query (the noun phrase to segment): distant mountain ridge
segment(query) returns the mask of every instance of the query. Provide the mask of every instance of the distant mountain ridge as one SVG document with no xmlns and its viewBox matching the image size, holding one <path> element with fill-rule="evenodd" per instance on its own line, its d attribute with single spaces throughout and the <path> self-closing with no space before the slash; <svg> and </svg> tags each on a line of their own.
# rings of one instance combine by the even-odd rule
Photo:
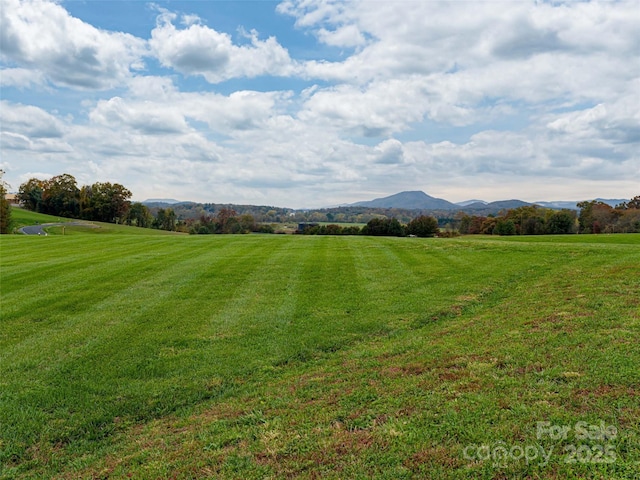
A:
<svg viewBox="0 0 640 480">
<path fill-rule="evenodd" d="M 352 204 L 349 206 L 358 206 L 372 208 L 392 208 L 412 210 L 485 210 L 495 210 L 516 208 L 532 204 L 518 200 L 508 200 L 492 202 L 487 203 L 481 200 L 473 200 L 462 202 L 463 205 L 450 202 L 444 199 L 433 197 L 421 191 L 406 191 L 385 197 L 379 198 L 369 201 L 363 201 Z"/>
<path fill-rule="evenodd" d="M 157 199 L 151 198 L 153 199 L 148 199 L 141 202 L 141 203 L 146 204 L 174 204 L 183 203 L 182 201 L 173 199 L 166 199 L 168 198 L 162 199 Z"/>
<path fill-rule="evenodd" d="M 540 202 L 535 202 L 536 204 L 546 208 L 559 209 L 566 209 L 579 210 L 576 204 L 581 201 L 538 201 Z M 614 207 L 624 202 L 628 201 L 628 199 L 610 199 L 596 198 L 595 201 L 599 201 Z"/>
<path fill-rule="evenodd" d="M 455 203 L 450 202 L 444 199 L 433 197 L 421 191 L 406 191 L 368 201 L 362 201 L 347 205 L 374 208 L 392 208 L 412 210 L 439 210 L 488 211 L 497 211 L 505 209 L 513 209 L 525 206 L 537 205 L 542 207 L 556 209 L 567 209 L 580 210 L 577 206 L 578 201 L 544 201 L 532 203 L 516 199 L 488 202 L 481 200 L 471 200 Z M 600 201 L 613 207 L 627 200 L 623 199 L 607 199 L 597 198 L 596 201 Z"/>
<path fill-rule="evenodd" d="M 473 200 L 469 200 L 460 202 L 456 202 L 455 204 L 462 207 L 466 207 L 470 205 L 477 204 L 479 204 L 486 205 L 488 202 L 481 200 L 475 199 L 471 199 Z"/>
</svg>

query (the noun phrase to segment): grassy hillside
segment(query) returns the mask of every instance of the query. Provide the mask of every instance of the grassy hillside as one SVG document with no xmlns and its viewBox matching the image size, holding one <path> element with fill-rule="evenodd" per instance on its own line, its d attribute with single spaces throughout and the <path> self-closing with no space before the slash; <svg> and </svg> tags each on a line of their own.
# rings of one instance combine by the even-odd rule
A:
<svg viewBox="0 0 640 480">
<path fill-rule="evenodd" d="M 49 215 L 34 212 L 21 208 L 13 206 L 11 209 L 11 215 L 12 227 L 16 229 L 25 226 L 38 224 L 67 222 L 73 220 L 65 218 Z"/>
<path fill-rule="evenodd" d="M 506 238 L 431 239 L 293 236 L 173 236 L 73 235 L 42 237 L 6 236 L 0 239 L 0 478 L 195 478 L 207 476 L 229 478 L 634 478 L 640 459 L 640 372 L 640 235 Z"/>
<path fill-rule="evenodd" d="M 48 226 L 44 229 L 49 235 L 104 234 L 150 235 L 180 235 L 179 233 L 145 228 L 132 227 L 124 225 L 118 225 L 109 223 L 82 221 L 85 225 Z M 54 216 L 30 211 L 22 208 L 12 207 L 12 229 L 17 230 L 24 226 L 40 224 L 53 224 L 78 222 L 77 220 L 68 218 Z"/>
</svg>

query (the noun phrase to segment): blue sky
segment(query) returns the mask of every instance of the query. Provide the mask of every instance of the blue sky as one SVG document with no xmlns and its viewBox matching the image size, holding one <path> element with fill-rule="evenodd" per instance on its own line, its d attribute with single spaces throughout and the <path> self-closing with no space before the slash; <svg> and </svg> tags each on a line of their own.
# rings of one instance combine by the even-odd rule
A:
<svg viewBox="0 0 640 480">
<path fill-rule="evenodd" d="M 242 1 L 92 1 L 0 0 L 1 167 L 13 191 L 25 180 L 69 173 L 82 185 L 102 181 L 119 182 L 131 190 L 136 201 L 151 198 L 278 205 L 297 208 L 324 206 L 374 198 L 406 190 L 419 190 L 457 202 L 469 199 L 578 200 L 594 198 L 628 198 L 640 194 L 640 8 L 638 0 L 614 2 L 440 1 L 338 1 L 324 0 Z"/>
</svg>

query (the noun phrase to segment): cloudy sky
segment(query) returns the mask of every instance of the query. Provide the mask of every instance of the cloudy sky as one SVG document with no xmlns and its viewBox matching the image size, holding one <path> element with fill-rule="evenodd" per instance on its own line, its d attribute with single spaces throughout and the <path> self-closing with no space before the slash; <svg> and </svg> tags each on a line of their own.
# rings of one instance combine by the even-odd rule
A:
<svg viewBox="0 0 640 480">
<path fill-rule="evenodd" d="M 470 199 L 575 200 L 595 198 L 629 198 L 640 194 L 640 2 L 512 1 L 340 1 L 324 0 L 244 1 L 100 1 L 0 0 L 1 82 L 1 166 L 13 191 L 29 178 L 70 173 L 81 186 L 99 181 L 119 182 L 131 190 L 135 200 L 154 198 L 277 205 L 296 208 L 326 206 L 384 196 L 404 190 L 418 190 L 456 202 Z"/>
</svg>

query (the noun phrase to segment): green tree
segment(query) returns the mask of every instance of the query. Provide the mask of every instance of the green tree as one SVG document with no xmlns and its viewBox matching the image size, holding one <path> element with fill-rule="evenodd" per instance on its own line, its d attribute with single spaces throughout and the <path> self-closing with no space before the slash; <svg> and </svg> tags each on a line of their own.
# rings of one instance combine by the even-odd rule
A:
<svg viewBox="0 0 640 480">
<path fill-rule="evenodd" d="M 439 231 L 438 225 L 438 221 L 434 218 L 429 216 L 422 215 L 410 221 L 407 226 L 407 233 L 411 235 L 415 235 L 419 237 L 432 237 L 436 235 Z"/>
<path fill-rule="evenodd" d="M 75 218 L 79 217 L 80 203 L 80 190 L 78 189 L 76 179 L 71 175 L 67 174 L 64 174 L 53 177 L 44 183 L 43 198 L 43 212 L 48 214 L 66 217 Z"/>
<path fill-rule="evenodd" d="M 176 214 L 171 208 L 165 209 L 160 208 L 157 213 L 156 217 L 152 223 L 152 228 L 170 231 L 176 231 Z"/>
<path fill-rule="evenodd" d="M 11 208 L 9 202 L 6 198 L 6 196 L 8 189 L 8 185 L 3 179 L 4 171 L 0 169 L 0 234 L 5 234 L 10 233 L 11 225 Z"/>
<path fill-rule="evenodd" d="M 563 210 L 559 211 L 549 211 L 551 212 L 548 216 L 546 223 L 546 231 L 550 234 L 565 234 L 574 233 L 574 229 L 576 218 L 576 216 L 574 212 L 567 210 Z"/>
<path fill-rule="evenodd" d="M 42 212 L 43 194 L 45 186 L 43 181 L 36 178 L 32 178 L 20 185 L 17 197 L 20 203 L 27 209 L 36 212 Z"/>
<path fill-rule="evenodd" d="M 515 223 L 511 219 L 507 219 L 501 218 L 497 222 L 493 231 L 494 234 L 497 234 L 502 236 L 507 235 L 515 235 L 516 229 Z"/>
<path fill-rule="evenodd" d="M 253 216 L 249 214 L 246 214 L 239 216 L 238 221 L 241 228 L 241 233 L 248 233 L 256 230 L 257 228 L 255 220 Z"/>
<path fill-rule="evenodd" d="M 147 206 L 139 202 L 134 202 L 130 207 L 126 217 L 126 221 L 127 225 L 134 225 L 143 228 L 150 228 L 153 218 Z"/>
<path fill-rule="evenodd" d="M 377 217 L 370 220 L 361 230 L 361 234 L 365 235 L 380 236 L 405 236 L 405 229 L 396 218 L 381 218 Z"/>
<path fill-rule="evenodd" d="M 102 183 L 98 182 L 88 187 L 83 187 L 80 192 L 79 198 L 82 209 L 83 218 L 111 223 L 118 223 L 125 220 L 131 204 L 129 200 L 132 195 L 130 191 L 120 184 Z"/>
</svg>

